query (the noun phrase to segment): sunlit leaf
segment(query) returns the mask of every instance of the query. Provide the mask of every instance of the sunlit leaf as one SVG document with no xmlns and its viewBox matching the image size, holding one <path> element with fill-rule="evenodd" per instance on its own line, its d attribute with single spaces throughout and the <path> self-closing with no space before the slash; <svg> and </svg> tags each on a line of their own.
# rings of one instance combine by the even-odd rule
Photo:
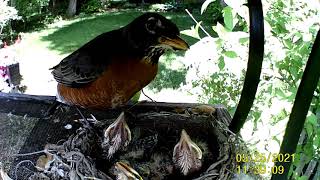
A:
<svg viewBox="0 0 320 180">
<path fill-rule="evenodd" d="M 233 12 L 231 7 L 225 7 L 223 10 L 224 23 L 227 29 L 228 28 L 230 30 L 232 30 L 234 27 L 234 21 L 233 23 L 234 17 Z"/>
<path fill-rule="evenodd" d="M 303 153 L 307 156 L 309 161 L 313 158 L 313 142 L 312 142 L 308 139 L 307 143 L 304 145 L 303 149 Z M 312 136 L 312 135 L 313 134 L 309 135 Z"/>
<path fill-rule="evenodd" d="M 309 113 L 306 119 L 307 121 L 308 122 L 315 126 L 317 126 L 318 122 L 317 124 L 317 118 L 315 114 L 311 113 Z"/>
<path fill-rule="evenodd" d="M 219 69 L 222 70 L 224 69 L 225 65 L 224 57 L 223 56 L 219 56 L 221 57 L 217 60 L 219 60 L 218 65 Z"/>
<path fill-rule="evenodd" d="M 247 37 L 243 38 L 239 38 L 239 42 L 242 44 L 244 44 L 248 42 L 249 40 L 249 38 Z"/>
<path fill-rule="evenodd" d="M 308 180 L 308 177 L 306 176 L 300 176 L 302 177 L 298 177 L 297 180 Z"/>
<path fill-rule="evenodd" d="M 242 4 L 245 4 L 246 2 L 246 0 L 224 0 L 225 3 L 235 11 L 233 12 L 235 12 L 241 16 L 243 16 L 247 13 L 243 12 L 248 10 L 248 8 Z M 243 18 L 245 18 L 244 16 Z"/>
<path fill-rule="evenodd" d="M 202 4 L 201 9 L 201 14 L 203 14 L 203 13 L 207 8 L 209 4 L 217 0 L 207 0 Z"/>
<path fill-rule="evenodd" d="M 200 38 L 199 33 L 199 29 L 201 25 L 202 21 L 201 21 L 197 23 L 195 27 L 195 31 L 196 31 L 198 37 Z"/>
<path fill-rule="evenodd" d="M 299 49 L 299 53 L 305 55 L 305 54 L 309 54 L 310 50 L 309 49 L 309 43 L 304 43 Z"/>
<path fill-rule="evenodd" d="M 225 50 L 224 55 L 230 58 L 236 58 L 237 57 L 237 53 L 233 51 L 226 51 Z"/>
<path fill-rule="evenodd" d="M 312 125 L 307 123 L 308 124 L 304 124 L 306 125 L 304 126 L 308 135 L 308 136 L 312 136 L 313 132 L 313 126 Z"/>
<path fill-rule="evenodd" d="M 288 39 L 284 39 L 286 40 L 283 40 L 283 42 L 286 48 L 287 47 L 289 49 L 290 49 L 294 46 L 292 46 L 292 41 Z"/>
<path fill-rule="evenodd" d="M 191 29 L 184 30 L 179 33 L 183 34 L 197 39 L 201 39 L 199 33 L 199 28 L 202 22 L 201 20 L 195 27 L 193 26 L 192 25 Z"/>
<path fill-rule="evenodd" d="M 276 95 L 282 98 L 286 98 L 287 97 L 285 93 L 279 88 L 276 88 L 275 91 L 275 95 Z"/>
<path fill-rule="evenodd" d="M 223 40 L 219 38 L 215 41 L 215 43 L 217 47 L 217 49 L 221 49 L 223 45 Z"/>
<path fill-rule="evenodd" d="M 310 33 L 304 33 L 303 36 L 303 41 L 308 42 L 310 42 L 312 39 L 312 34 Z"/>
<path fill-rule="evenodd" d="M 245 3 L 246 3 L 246 0 L 236 0 L 238 1 L 232 0 L 224 0 L 225 3 L 229 6 L 233 8 L 235 8 L 239 7 Z"/>
<path fill-rule="evenodd" d="M 296 92 L 292 92 L 290 96 L 287 97 L 287 101 L 290 102 L 294 102 L 296 96 Z"/>
<path fill-rule="evenodd" d="M 217 25 L 212 27 L 215 32 L 217 33 L 220 38 L 224 39 L 226 35 L 228 32 L 229 31 L 225 28 L 224 27 L 224 26 L 219 23 L 217 23 Z"/>
<path fill-rule="evenodd" d="M 277 142 L 279 146 L 281 145 L 281 141 L 275 136 L 273 136 L 272 139 Z"/>
<path fill-rule="evenodd" d="M 313 144 L 316 148 L 320 148 L 320 136 L 319 135 L 315 135 L 313 142 Z"/>
</svg>

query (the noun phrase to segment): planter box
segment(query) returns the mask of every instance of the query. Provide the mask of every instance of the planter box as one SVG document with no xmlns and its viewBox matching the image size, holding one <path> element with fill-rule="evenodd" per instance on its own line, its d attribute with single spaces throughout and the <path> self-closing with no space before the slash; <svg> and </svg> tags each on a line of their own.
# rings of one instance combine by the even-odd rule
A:
<svg viewBox="0 0 320 180">
<path fill-rule="evenodd" d="M 110 171 L 116 162 L 124 160 L 130 161 L 131 165 L 146 179 L 151 179 L 157 175 L 161 175 L 163 179 L 195 179 L 193 178 L 208 179 L 218 178 L 221 176 L 231 178 L 236 166 L 235 158 L 236 152 L 240 149 L 234 137 L 226 130 L 231 118 L 225 108 L 219 105 L 213 106 L 217 111 L 209 116 L 190 110 L 203 104 L 162 103 L 144 102 L 136 105 L 132 108 L 132 104 L 118 109 L 108 109 L 101 111 L 93 111 L 81 110 L 85 115 L 89 117 L 89 113 L 93 113 L 100 122 L 93 132 L 97 132 L 97 135 L 102 135 L 105 128 L 113 123 L 123 109 L 131 109 L 127 121 L 132 133 L 132 140 L 126 150 L 120 151 L 110 160 L 106 159 L 102 154 L 99 144 L 99 140 L 90 142 L 90 147 L 95 147 L 93 151 L 89 151 L 84 155 L 92 157 L 98 169 L 111 176 Z M 55 97 L 47 96 L 35 96 L 20 94 L 10 94 L 0 93 L 0 104 L 6 104 L 6 106 L 1 106 L 0 113 L 19 115 L 21 118 L 30 117 L 43 119 L 34 122 L 29 126 L 33 127 L 29 134 L 27 135 L 22 147 L 15 150 L 21 153 L 35 152 L 42 149 L 48 144 L 60 142 L 71 137 L 78 137 L 79 131 L 80 123 L 73 121 L 80 118 L 75 108 L 62 105 L 66 110 L 59 112 L 59 110 L 49 117 L 44 117 L 44 113 L 49 109 L 54 101 Z M 198 171 L 189 176 L 185 177 L 174 168 L 171 160 L 174 146 L 179 141 L 181 129 L 185 129 L 193 140 L 198 144 L 203 151 L 202 168 Z M 40 155 L 39 153 L 32 156 L 23 156 L 16 158 L 12 164 L 7 168 L 11 170 L 10 176 L 14 177 L 16 164 L 24 160 L 30 160 L 35 164 Z M 18 179 L 30 175 L 30 171 L 26 171 L 22 168 L 18 168 Z M 71 124 L 72 129 L 65 129 L 66 124 Z M 32 170 L 31 163 L 24 166 Z M 143 150 L 143 156 L 139 155 L 141 149 Z M 7 134 L 7 137 L 11 137 L 15 134 Z M 75 142 L 80 142 L 78 138 Z"/>
<path fill-rule="evenodd" d="M 20 73 L 19 63 L 14 63 L 16 64 L 13 64 L 5 66 L 0 66 L 1 74 L 1 79 L 8 82 L 10 86 L 11 85 L 15 85 L 13 86 L 19 85 L 21 81 L 21 77 L 22 77 Z"/>
<path fill-rule="evenodd" d="M 9 65 L 8 68 L 9 79 L 9 83 L 13 85 L 19 85 L 21 81 L 21 77 L 19 63 L 14 63 L 16 64 Z"/>
</svg>

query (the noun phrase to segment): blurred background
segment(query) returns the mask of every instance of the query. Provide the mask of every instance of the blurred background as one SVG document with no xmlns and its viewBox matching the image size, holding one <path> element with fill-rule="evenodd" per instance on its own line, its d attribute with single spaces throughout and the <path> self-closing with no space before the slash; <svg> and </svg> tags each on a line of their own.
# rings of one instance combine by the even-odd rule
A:
<svg viewBox="0 0 320 180">
<path fill-rule="evenodd" d="M 158 74 L 155 80 L 143 91 L 155 101 L 178 102 L 193 102 L 225 105 L 232 115 L 240 96 L 247 64 L 249 36 L 248 32 L 249 16 L 245 0 L 107 0 L 0 0 L 0 92 L 21 93 L 40 95 L 56 95 L 56 84 L 49 69 L 69 54 L 101 33 L 121 27 L 127 24 L 136 17 L 148 11 L 158 12 L 177 24 L 184 38 L 192 47 L 186 52 L 169 52 L 161 57 Z M 247 122 L 241 135 L 252 150 L 261 153 L 277 153 L 279 148 L 300 80 L 316 34 L 319 29 L 320 15 L 320 0 L 263 0 L 265 24 L 265 54 L 261 79 L 255 101 Z M 295 161 L 290 172 L 293 179 L 308 179 L 320 174 L 320 130 L 319 126 L 320 112 L 320 84 L 319 84 L 310 108 L 305 126 L 300 138 Z M 140 100 L 147 99 L 144 95 L 140 95 Z"/>
</svg>

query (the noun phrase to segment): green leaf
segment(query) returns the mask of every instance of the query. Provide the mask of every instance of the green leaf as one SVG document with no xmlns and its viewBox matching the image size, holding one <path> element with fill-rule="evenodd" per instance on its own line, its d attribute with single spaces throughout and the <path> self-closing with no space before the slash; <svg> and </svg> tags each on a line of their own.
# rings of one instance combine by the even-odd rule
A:
<svg viewBox="0 0 320 180">
<path fill-rule="evenodd" d="M 219 38 L 215 41 L 215 43 L 217 47 L 217 49 L 222 49 L 223 44 L 223 40 Z"/>
<path fill-rule="evenodd" d="M 224 55 L 230 58 L 236 58 L 237 57 L 237 53 L 233 51 L 226 51 L 225 50 Z"/>
<path fill-rule="evenodd" d="M 247 37 L 243 37 L 245 38 L 239 38 L 239 42 L 242 44 L 244 44 L 249 41 L 249 38 Z"/>
<path fill-rule="evenodd" d="M 135 103 L 138 102 L 139 99 L 141 94 L 141 91 L 137 92 L 131 99 L 131 101 Z"/>
<path fill-rule="evenodd" d="M 240 8 L 241 6 L 242 5 L 247 2 L 245 1 L 247 0 L 236 0 L 238 1 L 232 0 L 224 0 L 224 4 L 225 3 L 229 6 L 234 9 Z"/>
<path fill-rule="evenodd" d="M 281 141 L 275 136 L 272 136 L 272 139 L 277 142 L 279 146 L 281 145 Z"/>
<path fill-rule="evenodd" d="M 309 54 L 310 50 L 309 51 L 310 44 L 308 43 L 304 43 L 299 49 L 299 53 L 303 55 L 308 54 Z"/>
<path fill-rule="evenodd" d="M 201 14 L 203 14 L 203 13 L 207 8 L 209 4 L 217 0 L 207 0 L 202 4 L 201 9 Z"/>
<path fill-rule="evenodd" d="M 219 69 L 222 70 L 224 69 L 225 65 L 224 57 L 222 56 L 220 56 L 218 60 L 219 60 L 218 65 Z"/>
<path fill-rule="evenodd" d="M 288 39 L 285 39 L 283 42 L 286 48 L 287 47 L 289 49 L 290 49 L 294 46 L 292 46 L 292 41 Z"/>
<path fill-rule="evenodd" d="M 285 93 L 279 88 L 276 88 L 275 91 L 275 95 L 276 95 L 282 98 L 286 98 L 287 97 Z"/>
<path fill-rule="evenodd" d="M 312 41 L 312 34 L 310 33 L 304 33 L 303 36 L 303 41 L 308 42 Z"/>
<path fill-rule="evenodd" d="M 287 101 L 290 102 L 294 102 L 296 96 L 296 92 L 292 92 L 290 96 L 287 97 Z"/>
<path fill-rule="evenodd" d="M 200 38 L 199 33 L 199 29 L 202 22 L 203 21 L 200 21 L 196 24 L 195 29 L 196 32 L 198 37 Z"/>
<path fill-rule="evenodd" d="M 227 29 L 228 28 L 230 30 L 232 30 L 234 28 L 233 15 L 233 11 L 231 7 L 225 7 L 223 10 L 224 23 Z"/>
<path fill-rule="evenodd" d="M 201 39 L 199 33 L 199 28 L 202 22 L 201 20 L 200 23 L 199 21 L 195 27 L 193 26 L 192 25 L 191 29 L 184 30 L 179 33 L 184 34 L 186 35 L 197 39 Z"/>
<path fill-rule="evenodd" d="M 307 142 L 303 147 L 303 152 L 307 157 L 308 158 L 306 164 L 313 158 L 314 153 L 313 149 L 314 151 L 313 146 L 313 142 L 308 139 L 307 138 Z"/>
<path fill-rule="evenodd" d="M 301 176 L 300 178 L 299 176 L 297 180 L 308 180 L 308 177 L 306 176 Z"/>
<path fill-rule="evenodd" d="M 307 122 L 315 126 L 317 126 L 318 122 L 317 124 L 317 118 L 315 114 L 311 113 L 309 113 L 306 120 L 307 120 Z"/>
<path fill-rule="evenodd" d="M 312 136 L 313 134 L 313 126 L 312 125 L 307 123 L 308 124 L 304 124 L 306 125 L 304 126 L 308 135 L 308 136 Z"/>
<path fill-rule="evenodd" d="M 318 135 L 319 133 L 315 135 L 313 141 L 313 145 L 317 148 L 315 149 L 320 148 L 320 136 Z"/>
<path fill-rule="evenodd" d="M 217 25 L 212 27 L 213 29 L 218 35 L 221 39 L 224 39 L 226 36 L 228 32 L 228 30 L 223 26 L 219 23 L 217 23 Z"/>
<path fill-rule="evenodd" d="M 293 37 L 292 42 L 295 43 L 300 39 L 302 38 L 302 34 L 299 32 L 295 32 Z"/>
</svg>

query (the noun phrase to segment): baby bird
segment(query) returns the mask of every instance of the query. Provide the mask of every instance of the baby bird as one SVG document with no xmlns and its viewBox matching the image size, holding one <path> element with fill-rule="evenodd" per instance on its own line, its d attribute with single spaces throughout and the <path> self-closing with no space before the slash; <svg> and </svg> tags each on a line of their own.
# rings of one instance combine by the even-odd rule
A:
<svg viewBox="0 0 320 180">
<path fill-rule="evenodd" d="M 200 169 L 202 165 L 201 158 L 202 160 L 202 152 L 198 145 L 193 142 L 190 138 L 186 131 L 183 129 L 181 133 L 181 136 L 179 142 L 175 145 L 173 153 L 173 161 L 176 168 L 179 169 L 182 174 L 186 176 L 187 175 Z"/>
<path fill-rule="evenodd" d="M 116 179 L 119 180 L 143 180 L 142 178 L 137 171 L 136 171 L 131 167 L 127 164 L 123 162 L 117 162 L 115 165 L 115 171 Z"/>
<path fill-rule="evenodd" d="M 124 148 L 130 143 L 131 139 L 131 132 L 125 120 L 125 114 L 123 111 L 116 120 L 105 130 L 104 135 L 104 140 L 102 144 L 103 149 L 105 149 L 108 151 L 107 155 L 108 159 L 112 158 L 112 157 L 116 151 L 117 152 L 119 149 Z"/>
</svg>

